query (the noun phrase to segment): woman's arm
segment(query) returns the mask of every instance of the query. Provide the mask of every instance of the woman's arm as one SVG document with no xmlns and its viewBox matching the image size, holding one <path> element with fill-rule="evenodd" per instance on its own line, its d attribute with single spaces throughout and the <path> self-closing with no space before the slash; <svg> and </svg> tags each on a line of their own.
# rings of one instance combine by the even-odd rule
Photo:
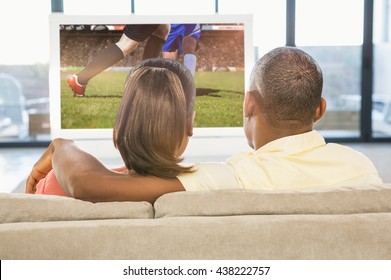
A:
<svg viewBox="0 0 391 280">
<path fill-rule="evenodd" d="M 36 174 L 39 170 L 44 169 L 45 171 L 49 168 L 48 159 L 51 158 L 51 165 L 54 170 L 60 184 L 69 195 L 76 198 L 93 202 L 104 201 L 148 201 L 152 203 L 160 196 L 166 193 L 185 190 L 178 179 L 167 179 L 150 176 L 141 176 L 134 173 L 123 174 L 107 169 L 101 162 L 91 155 L 79 149 L 73 141 L 60 139 L 62 140 L 54 140 L 48 149 L 45 161 L 40 159 L 34 167 L 32 173 Z M 28 183 L 26 190 L 31 188 Z"/>
</svg>

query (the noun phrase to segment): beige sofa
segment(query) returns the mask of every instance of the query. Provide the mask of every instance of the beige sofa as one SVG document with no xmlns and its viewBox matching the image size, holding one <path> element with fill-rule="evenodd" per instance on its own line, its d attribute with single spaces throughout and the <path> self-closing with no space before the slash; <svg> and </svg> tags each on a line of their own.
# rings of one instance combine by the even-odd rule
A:
<svg viewBox="0 0 391 280">
<path fill-rule="evenodd" d="M 391 184 L 385 184 L 380 186 L 360 186 L 356 188 L 316 189 L 271 192 L 267 191 L 229 190 L 201 192 L 181 192 L 168 194 L 161 197 L 152 205 L 146 202 L 131 202 L 91 203 L 70 198 L 50 196 L 0 193 L 0 259 L 267 259 L 391 259 Z"/>
</svg>

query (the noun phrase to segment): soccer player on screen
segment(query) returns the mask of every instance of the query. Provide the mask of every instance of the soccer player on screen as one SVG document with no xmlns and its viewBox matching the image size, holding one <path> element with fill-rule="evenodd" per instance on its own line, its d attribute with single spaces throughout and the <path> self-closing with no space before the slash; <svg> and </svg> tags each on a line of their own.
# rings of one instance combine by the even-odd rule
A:
<svg viewBox="0 0 391 280">
<path fill-rule="evenodd" d="M 197 44 L 200 38 L 201 32 L 201 24 L 171 24 L 170 32 L 166 41 L 163 46 L 162 50 L 162 54 L 163 58 L 173 59 L 177 59 L 178 55 L 183 53 L 183 61 L 184 65 L 188 68 L 193 76 L 195 72 L 197 59 L 195 53 L 197 48 Z"/>
<path fill-rule="evenodd" d="M 170 24 L 140 24 L 138 25 L 126 25 L 123 30 L 123 33 L 119 41 L 108 46 L 104 51 L 97 55 L 91 63 L 80 72 L 67 79 L 67 83 L 71 88 L 75 97 L 84 97 L 87 84 L 90 79 L 102 72 L 136 50 L 140 42 L 142 42 L 148 39 L 146 43 L 143 55 L 143 60 L 148 58 L 159 57 L 163 45 L 170 31 Z"/>
</svg>

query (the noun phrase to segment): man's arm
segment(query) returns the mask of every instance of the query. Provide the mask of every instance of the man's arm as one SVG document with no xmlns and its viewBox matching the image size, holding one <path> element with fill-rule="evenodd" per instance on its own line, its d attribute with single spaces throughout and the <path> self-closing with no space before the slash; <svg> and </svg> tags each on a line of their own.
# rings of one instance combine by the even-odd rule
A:
<svg viewBox="0 0 391 280">
<path fill-rule="evenodd" d="M 51 163 L 57 178 L 64 191 L 74 198 L 95 202 L 104 201 L 148 201 L 152 203 L 159 197 L 166 193 L 185 190 L 178 179 L 167 179 L 150 176 L 141 176 L 134 173 L 123 174 L 107 169 L 101 162 L 91 155 L 79 149 L 73 141 L 66 140 L 60 141 L 56 140 L 51 145 Z"/>
<path fill-rule="evenodd" d="M 26 184 L 25 192 L 28 193 L 33 194 L 36 190 L 36 186 L 41 179 L 45 178 L 48 173 L 52 170 L 52 156 L 54 151 L 54 147 L 56 144 L 56 142 L 63 141 L 67 141 L 69 140 L 61 139 L 57 139 L 53 140 L 45 151 L 41 156 L 39 160 L 35 163 L 27 179 Z"/>
</svg>

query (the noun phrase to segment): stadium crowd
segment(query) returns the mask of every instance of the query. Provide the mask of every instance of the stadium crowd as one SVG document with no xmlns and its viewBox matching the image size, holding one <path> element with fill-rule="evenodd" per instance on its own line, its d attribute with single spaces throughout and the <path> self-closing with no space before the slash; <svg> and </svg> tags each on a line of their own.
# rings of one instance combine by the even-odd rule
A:
<svg viewBox="0 0 391 280">
<path fill-rule="evenodd" d="M 204 31 L 202 33 L 197 52 L 197 69 L 205 71 L 220 69 L 235 68 L 242 71 L 244 67 L 244 60 L 243 33 L 239 31 L 223 31 L 219 32 L 213 31 Z M 64 31 L 61 36 L 61 67 L 80 66 L 84 66 L 88 64 L 96 54 L 100 52 L 112 43 L 118 42 L 119 33 L 112 34 L 106 33 L 92 33 L 97 35 L 95 37 L 89 34 Z M 119 62 L 114 66 L 132 66 L 140 61 L 142 57 L 145 43 L 141 43 L 138 49 L 133 53 Z M 180 55 L 179 60 L 183 59 Z"/>
</svg>

